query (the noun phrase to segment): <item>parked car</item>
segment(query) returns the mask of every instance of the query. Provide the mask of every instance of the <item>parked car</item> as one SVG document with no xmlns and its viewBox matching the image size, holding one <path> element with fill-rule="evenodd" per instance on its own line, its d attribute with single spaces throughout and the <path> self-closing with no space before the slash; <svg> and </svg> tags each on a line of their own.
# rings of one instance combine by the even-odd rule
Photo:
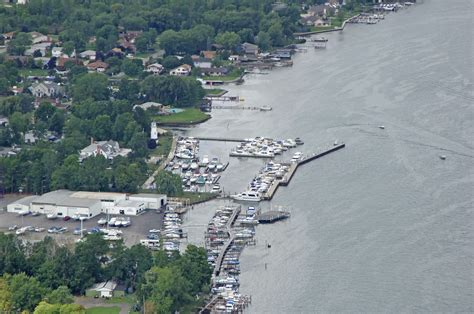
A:
<svg viewBox="0 0 474 314">
<path fill-rule="evenodd" d="M 65 221 L 68 221 L 72 218 L 70 216 L 66 216 L 62 219 Z"/>
</svg>

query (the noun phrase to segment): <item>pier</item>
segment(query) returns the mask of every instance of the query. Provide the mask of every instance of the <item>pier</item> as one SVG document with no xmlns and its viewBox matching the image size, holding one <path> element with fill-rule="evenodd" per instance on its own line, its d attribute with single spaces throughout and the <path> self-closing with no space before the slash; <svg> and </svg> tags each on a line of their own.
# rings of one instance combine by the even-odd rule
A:
<svg viewBox="0 0 474 314">
<path fill-rule="evenodd" d="M 269 111 L 273 108 L 269 107 L 265 107 L 251 106 L 230 105 L 213 105 L 212 104 L 211 109 L 224 109 L 243 110 L 248 110 L 265 111 Z"/>
<path fill-rule="evenodd" d="M 316 159 L 320 158 L 326 155 L 341 149 L 345 147 L 345 143 L 341 143 L 343 144 L 335 145 L 330 148 L 314 154 L 307 156 L 298 162 L 292 163 L 288 171 L 285 176 L 281 179 L 277 179 L 273 181 L 267 192 L 263 196 L 263 200 L 271 200 L 279 186 L 287 186 L 290 182 L 292 178 L 298 167 Z"/>
<path fill-rule="evenodd" d="M 222 262 L 227 251 L 229 247 L 235 239 L 235 235 L 231 229 L 231 227 L 235 221 L 235 220 L 238 216 L 241 210 L 241 206 L 235 208 L 226 225 L 227 232 L 228 232 L 230 236 L 228 240 L 224 244 L 216 261 L 213 273 L 213 277 L 215 278 L 219 275 L 222 264 Z"/>
<path fill-rule="evenodd" d="M 290 213 L 285 211 L 270 211 L 263 213 L 259 214 L 254 218 L 259 221 L 259 223 L 265 224 L 266 223 L 271 223 L 288 218 L 290 217 Z"/>
<path fill-rule="evenodd" d="M 193 137 L 201 141 L 215 141 L 232 142 L 243 142 L 247 141 L 245 139 L 235 138 L 226 138 L 216 137 L 196 136 L 198 137 Z"/>
</svg>

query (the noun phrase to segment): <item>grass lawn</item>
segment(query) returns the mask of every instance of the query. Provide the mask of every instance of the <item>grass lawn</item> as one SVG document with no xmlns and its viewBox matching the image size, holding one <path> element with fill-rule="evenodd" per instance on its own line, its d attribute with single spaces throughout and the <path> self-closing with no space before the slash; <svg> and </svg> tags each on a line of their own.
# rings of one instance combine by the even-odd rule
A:
<svg viewBox="0 0 474 314">
<path fill-rule="evenodd" d="M 172 136 L 169 132 L 161 136 L 159 136 L 159 140 L 158 145 L 152 152 L 151 150 L 151 155 L 158 156 L 164 156 L 165 158 L 168 156 L 171 149 L 172 141 Z"/>
<path fill-rule="evenodd" d="M 189 108 L 181 112 L 165 116 L 155 116 L 154 118 L 158 123 L 163 124 L 194 124 L 203 122 L 209 119 L 211 117 L 207 114 L 203 113 L 200 109 L 194 108 Z"/>
<path fill-rule="evenodd" d="M 115 297 L 108 299 L 106 299 L 106 303 L 114 304 L 119 303 L 134 304 L 136 300 L 134 294 L 128 294 L 123 297 Z"/>
<path fill-rule="evenodd" d="M 335 28 L 335 26 L 312 26 L 310 29 L 310 31 L 314 32 L 315 31 L 321 31 L 330 30 Z"/>
<path fill-rule="evenodd" d="M 19 75 L 24 77 L 29 76 L 44 76 L 48 75 L 48 71 L 43 69 L 20 69 L 19 71 Z"/>
<path fill-rule="evenodd" d="M 240 74 L 228 74 L 230 75 L 222 76 L 204 76 L 203 79 L 209 81 L 231 81 L 239 78 L 240 76 Z"/>
<path fill-rule="evenodd" d="M 210 95 L 212 96 L 216 95 L 220 95 L 228 91 L 226 91 L 226 90 L 218 88 L 213 88 L 215 89 L 205 89 L 206 93 L 206 95 Z"/>
<path fill-rule="evenodd" d="M 192 204 L 198 203 L 200 202 L 207 201 L 216 197 L 217 197 L 217 193 L 201 192 L 184 192 L 182 196 L 178 197 L 181 198 L 185 198 L 189 199 L 191 205 Z"/>
<path fill-rule="evenodd" d="M 120 307 L 116 306 L 112 306 L 114 307 L 98 307 L 90 308 L 86 309 L 86 314 L 119 314 L 120 312 Z"/>
</svg>

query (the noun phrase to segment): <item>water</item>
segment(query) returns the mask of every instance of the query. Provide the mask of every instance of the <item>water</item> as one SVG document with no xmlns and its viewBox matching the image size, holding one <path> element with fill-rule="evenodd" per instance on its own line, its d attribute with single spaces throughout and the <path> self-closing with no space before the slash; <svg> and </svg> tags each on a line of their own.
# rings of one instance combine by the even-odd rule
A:
<svg viewBox="0 0 474 314">
<path fill-rule="evenodd" d="M 261 206 L 292 205 L 292 217 L 288 221 L 257 227 L 257 246 L 245 248 L 242 257 L 241 293 L 253 295 L 249 313 L 366 312 L 394 312 L 473 311 L 474 252 L 473 229 L 474 145 L 473 2 L 469 0 L 426 0 L 420 4 L 390 15 L 378 25 L 351 25 L 341 33 L 330 34 L 327 49 L 307 52 L 295 56 L 293 67 L 274 70 L 270 74 L 247 77 L 244 85 L 230 87 L 230 94 L 244 97 L 248 105 L 272 105 L 272 112 L 215 110 L 211 120 L 190 130 L 189 135 L 248 137 L 263 135 L 278 138 L 300 137 L 306 142 L 300 149 L 307 154 L 316 151 L 316 147 L 331 144 L 335 139 L 346 142 L 347 148 L 301 167 L 288 187 L 280 189 L 271 203 L 265 202 Z M 220 181 L 227 191 L 242 191 L 262 165 L 262 160 L 230 158 L 230 167 Z M 197 227 L 206 223 L 217 203 L 209 203 L 195 207 L 185 222 L 189 227 L 191 239 L 202 237 L 202 230 Z M 226 156 L 234 144 L 203 142 L 200 149 L 204 154 Z M 447 155 L 447 160 L 440 160 L 439 155 Z M 273 246 L 269 249 L 265 245 L 266 241 Z"/>
</svg>

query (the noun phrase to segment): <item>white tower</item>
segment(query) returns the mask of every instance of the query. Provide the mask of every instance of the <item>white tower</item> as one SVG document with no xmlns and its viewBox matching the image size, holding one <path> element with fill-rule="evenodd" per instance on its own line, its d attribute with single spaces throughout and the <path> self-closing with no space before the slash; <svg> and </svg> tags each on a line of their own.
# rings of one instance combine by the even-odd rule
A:
<svg viewBox="0 0 474 314">
<path fill-rule="evenodd" d="M 158 132 L 157 123 L 153 121 L 152 123 L 151 121 L 151 131 L 150 138 L 153 140 L 158 140 Z"/>
</svg>

